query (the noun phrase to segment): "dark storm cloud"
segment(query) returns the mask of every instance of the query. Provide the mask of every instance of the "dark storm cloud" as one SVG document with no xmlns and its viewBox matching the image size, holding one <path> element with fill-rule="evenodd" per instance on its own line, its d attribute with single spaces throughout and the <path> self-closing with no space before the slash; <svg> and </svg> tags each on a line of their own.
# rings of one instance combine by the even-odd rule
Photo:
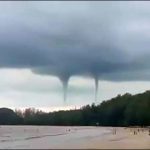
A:
<svg viewBox="0 0 150 150">
<path fill-rule="evenodd" d="M 9 68 L 30 68 L 34 72 L 40 74 L 45 74 L 56 75 L 62 80 L 67 81 L 71 75 L 87 75 L 99 78 L 105 80 L 149 80 L 148 73 L 150 68 L 149 63 L 150 52 L 149 51 L 150 44 L 149 40 L 150 36 L 150 12 L 149 8 L 150 4 L 146 2 L 71 2 L 19 2 L 7 3 L 1 2 L 0 9 L 0 67 Z"/>
</svg>

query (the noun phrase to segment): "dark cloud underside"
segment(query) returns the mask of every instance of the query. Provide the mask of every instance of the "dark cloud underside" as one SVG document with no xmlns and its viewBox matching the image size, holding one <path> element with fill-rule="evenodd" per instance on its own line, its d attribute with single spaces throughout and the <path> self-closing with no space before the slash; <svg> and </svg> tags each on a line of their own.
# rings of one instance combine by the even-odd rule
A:
<svg viewBox="0 0 150 150">
<path fill-rule="evenodd" d="M 150 4 L 147 2 L 12 2 L 14 3 L 9 2 L 5 3 L 0 1 L 0 47 L 0 67 L 7 68 L 30 68 L 34 72 L 40 74 L 48 74 L 57 76 L 62 80 L 68 80 L 69 77 L 73 75 L 84 75 L 97 76 L 101 79 L 106 80 L 150 80 L 149 74 L 150 52 L 149 50 L 150 44 L 149 40 L 150 36 L 150 9 L 149 11 Z"/>
</svg>

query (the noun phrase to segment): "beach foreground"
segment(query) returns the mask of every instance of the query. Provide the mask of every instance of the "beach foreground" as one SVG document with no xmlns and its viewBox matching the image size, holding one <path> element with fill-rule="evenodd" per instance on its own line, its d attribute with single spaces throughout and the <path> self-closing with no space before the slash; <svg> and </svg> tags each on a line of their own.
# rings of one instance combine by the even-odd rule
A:
<svg viewBox="0 0 150 150">
<path fill-rule="evenodd" d="M 146 148 L 150 149 L 150 137 L 148 129 L 144 128 L 145 129 L 137 128 L 111 127 L 72 127 L 44 126 L 0 126 L 0 149 L 33 149 L 65 149 L 91 149 L 89 148 L 96 149 L 105 149 L 103 148 L 110 149 L 130 149 L 134 148 L 138 149 L 146 149 Z"/>
</svg>

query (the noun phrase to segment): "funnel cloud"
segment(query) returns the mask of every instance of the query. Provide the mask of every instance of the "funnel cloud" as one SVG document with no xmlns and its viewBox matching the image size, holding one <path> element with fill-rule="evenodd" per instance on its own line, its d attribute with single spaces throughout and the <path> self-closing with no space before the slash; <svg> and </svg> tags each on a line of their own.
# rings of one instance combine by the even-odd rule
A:
<svg viewBox="0 0 150 150">
<path fill-rule="evenodd" d="M 30 69 L 36 74 L 57 76 L 63 84 L 64 101 L 66 101 L 69 78 L 73 76 L 79 75 L 87 77 L 92 77 L 95 81 L 95 99 L 97 102 L 98 82 L 99 80 L 114 81 L 150 81 L 150 52 L 149 50 L 150 44 L 149 40 L 150 36 L 150 3 L 146 2 L 128 2 L 122 1 L 106 2 L 101 1 L 97 2 L 12 2 L 6 2 L 0 2 L 0 52 L 0 68 L 20 68 L 18 69 L 26 68 Z"/>
<path fill-rule="evenodd" d="M 98 89 L 99 85 L 98 80 L 99 82 L 98 77 L 96 77 L 94 78 L 95 82 L 95 103 L 97 101 L 98 97 Z"/>
</svg>

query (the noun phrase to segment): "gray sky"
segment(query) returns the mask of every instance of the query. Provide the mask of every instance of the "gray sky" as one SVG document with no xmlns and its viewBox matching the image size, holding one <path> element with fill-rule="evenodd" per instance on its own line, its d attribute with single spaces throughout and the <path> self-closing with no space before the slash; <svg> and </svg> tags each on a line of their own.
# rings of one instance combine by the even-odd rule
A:
<svg viewBox="0 0 150 150">
<path fill-rule="evenodd" d="M 150 71 L 150 49 L 149 51 L 150 43 L 150 3 L 141 1 L 137 2 L 127 2 L 123 1 L 119 2 L 112 1 L 106 2 L 98 1 L 100 2 L 56 2 L 31 2 L 24 1 L 20 2 L 0 2 L 0 78 L 0 106 L 22 108 L 26 107 L 49 108 L 72 107 L 92 103 L 94 99 L 94 78 L 98 77 L 100 87 L 98 91 L 98 100 L 101 101 L 123 93 L 129 92 L 134 94 L 149 89 Z M 68 81 L 69 78 L 69 83 L 67 99 L 67 104 L 64 106 L 62 99 L 62 85 L 60 81 Z"/>
</svg>

